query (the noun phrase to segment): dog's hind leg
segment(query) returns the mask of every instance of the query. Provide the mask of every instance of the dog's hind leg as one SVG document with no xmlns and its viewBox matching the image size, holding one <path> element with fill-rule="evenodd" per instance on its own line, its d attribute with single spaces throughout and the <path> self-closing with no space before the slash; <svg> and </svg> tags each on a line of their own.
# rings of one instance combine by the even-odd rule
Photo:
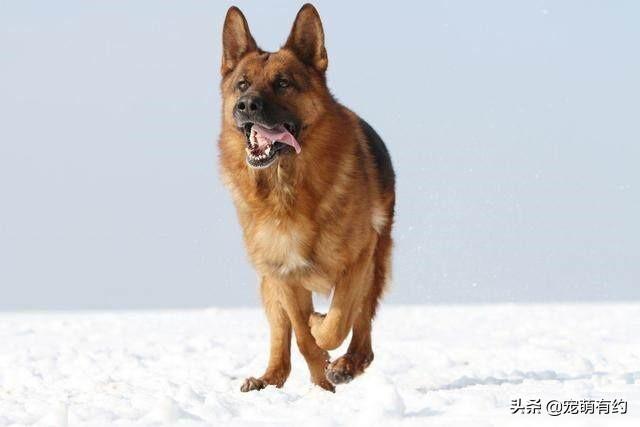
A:
<svg viewBox="0 0 640 427">
<path fill-rule="evenodd" d="M 334 361 L 328 366 L 325 374 L 327 379 L 334 385 L 346 383 L 350 381 L 357 376 L 364 372 L 365 368 L 369 366 L 373 359 L 373 353 L 371 343 L 371 323 L 372 321 L 371 308 L 362 307 L 353 325 L 353 334 L 350 344 L 346 353 Z M 364 302 L 368 305 L 369 301 Z"/>
<path fill-rule="evenodd" d="M 326 373 L 327 379 L 333 384 L 347 383 L 360 374 L 370 365 L 374 357 L 371 340 L 371 329 L 379 299 L 383 293 L 389 274 L 390 266 L 391 238 L 389 229 L 380 238 L 376 246 L 375 259 L 375 268 L 369 291 L 355 308 L 356 316 L 353 327 L 353 332 L 351 341 L 346 354 L 337 359 L 328 366 Z"/>
<path fill-rule="evenodd" d="M 278 298 L 278 292 L 274 284 L 270 279 L 263 277 L 261 284 L 261 291 L 262 301 L 269 324 L 270 328 L 270 354 L 268 366 L 264 374 L 258 378 L 251 377 L 246 379 L 241 388 L 241 391 L 246 392 L 253 390 L 259 390 L 269 385 L 274 385 L 277 387 L 282 387 L 288 377 L 291 368 L 290 357 L 291 335 L 291 323 Z"/>
</svg>

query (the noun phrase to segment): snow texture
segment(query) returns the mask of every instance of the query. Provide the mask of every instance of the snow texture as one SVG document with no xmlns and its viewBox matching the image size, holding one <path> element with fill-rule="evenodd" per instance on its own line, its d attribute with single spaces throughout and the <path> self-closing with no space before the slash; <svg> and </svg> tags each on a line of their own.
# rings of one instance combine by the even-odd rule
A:
<svg viewBox="0 0 640 427">
<path fill-rule="evenodd" d="M 267 322 L 259 309 L 211 309 L 194 311 L 10 313 L 0 314 L 0 426 L 26 425 L 47 426 L 261 425 L 290 426 L 376 425 L 491 426 L 589 425 L 594 426 L 640 425 L 640 304 L 572 305 L 391 306 L 382 309 L 374 328 L 375 361 L 365 374 L 332 394 L 310 385 L 307 367 L 293 345 L 293 372 L 282 390 L 271 387 L 259 392 L 241 393 L 239 389 L 244 377 L 261 375 L 269 355 Z M 558 416 L 511 414 L 511 400 L 520 398 L 550 400 L 623 399 L 628 402 L 628 414 Z"/>
</svg>

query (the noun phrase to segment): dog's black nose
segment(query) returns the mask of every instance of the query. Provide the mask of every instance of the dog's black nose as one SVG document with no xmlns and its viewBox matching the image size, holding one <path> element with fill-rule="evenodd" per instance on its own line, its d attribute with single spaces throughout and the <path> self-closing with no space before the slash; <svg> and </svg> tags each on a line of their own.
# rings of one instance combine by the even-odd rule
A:
<svg viewBox="0 0 640 427">
<path fill-rule="evenodd" d="M 236 105 L 236 109 L 241 112 L 252 114 L 254 114 L 262 112 L 264 103 L 262 98 L 260 96 L 247 94 L 239 98 L 239 99 Z"/>
</svg>

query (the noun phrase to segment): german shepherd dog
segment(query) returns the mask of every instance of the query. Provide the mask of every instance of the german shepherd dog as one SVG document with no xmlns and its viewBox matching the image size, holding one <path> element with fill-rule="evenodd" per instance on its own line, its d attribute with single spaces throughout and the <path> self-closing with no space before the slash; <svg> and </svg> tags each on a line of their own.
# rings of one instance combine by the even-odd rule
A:
<svg viewBox="0 0 640 427">
<path fill-rule="evenodd" d="M 292 329 L 298 346 L 308 365 L 313 383 L 327 390 L 335 391 L 335 385 L 348 382 L 362 373 L 372 362 L 371 325 L 379 301 L 389 277 L 395 197 L 395 177 L 389 154 L 383 142 L 370 125 L 335 100 L 327 87 L 325 75 L 328 64 L 322 24 L 318 13 L 312 5 L 306 3 L 298 13 L 287 41 L 278 52 L 265 52 L 258 47 L 240 10 L 234 6 L 228 10 L 224 24 L 221 92 L 223 97 L 222 126 L 219 141 L 221 175 L 233 198 L 249 257 L 259 275 L 262 299 L 270 327 L 270 357 L 265 373 L 259 377 L 246 379 L 241 388 L 243 392 L 262 389 L 268 385 L 283 386 L 290 372 L 290 350 Z M 328 313 L 324 314 L 313 312 L 312 292 L 333 295 Z M 331 363 L 328 351 L 338 348 L 352 330 L 352 337 L 346 354 Z"/>
</svg>

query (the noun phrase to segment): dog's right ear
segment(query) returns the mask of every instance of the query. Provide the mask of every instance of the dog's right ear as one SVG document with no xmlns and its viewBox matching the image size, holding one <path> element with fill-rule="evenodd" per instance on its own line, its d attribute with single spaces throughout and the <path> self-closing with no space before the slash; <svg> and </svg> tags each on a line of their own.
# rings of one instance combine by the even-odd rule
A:
<svg viewBox="0 0 640 427">
<path fill-rule="evenodd" d="M 319 14 L 313 5 L 306 3 L 299 11 L 295 19 L 292 29 L 284 47 L 292 50 L 302 62 L 313 67 L 322 73 L 326 71 L 328 64 L 327 53 L 324 44 L 324 32 Z"/>
<path fill-rule="evenodd" d="M 221 69 L 221 73 L 223 77 L 233 70 L 237 65 L 244 55 L 252 51 L 258 50 L 256 43 L 250 32 L 247 21 L 239 8 L 232 6 L 227 12 L 223 28 L 223 55 Z"/>
</svg>

